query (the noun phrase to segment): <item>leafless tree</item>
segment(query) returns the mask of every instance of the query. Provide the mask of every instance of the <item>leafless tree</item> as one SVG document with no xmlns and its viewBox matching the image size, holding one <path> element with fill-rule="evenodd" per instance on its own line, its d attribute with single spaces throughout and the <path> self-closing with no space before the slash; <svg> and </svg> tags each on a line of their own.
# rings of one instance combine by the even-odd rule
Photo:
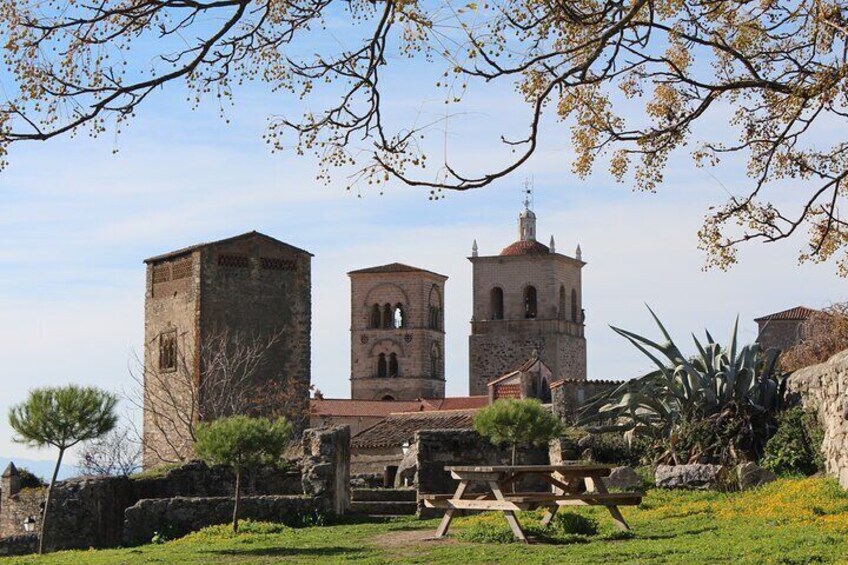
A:
<svg viewBox="0 0 848 565">
<path fill-rule="evenodd" d="M 818 261 L 835 258 L 841 274 L 848 274 L 848 224 L 841 213 L 848 190 L 848 143 L 839 137 L 825 143 L 822 130 L 843 131 L 848 121 L 848 18 L 844 3 L 833 0 L 488 0 L 484 2 L 409 0 L 105 0 L 91 4 L 73 0 L 0 0 L 6 63 L 15 83 L 0 111 L 0 152 L 13 143 L 76 133 L 86 126 L 94 136 L 114 127 L 117 132 L 153 92 L 170 83 L 183 82 L 195 93 L 189 99 L 196 105 L 204 96 L 226 101 L 242 81 L 259 80 L 303 98 L 306 109 L 302 117 L 273 116 L 266 137 L 272 148 L 316 152 L 322 159 L 321 179 L 334 167 L 355 167 L 351 183 L 379 184 L 394 179 L 429 189 L 435 198 L 441 189 L 467 190 L 486 186 L 523 166 L 541 145 L 544 121 L 561 121 L 571 132 L 576 174 L 588 175 L 599 158 L 607 159 L 612 176 L 649 192 L 660 186 L 669 155 L 690 145 L 696 164 L 716 165 L 724 156 L 740 154 L 747 158 L 749 182 L 709 210 L 699 236 L 710 265 L 724 268 L 736 261 L 738 244 L 748 241 L 774 242 L 807 232 L 800 259 Z M 433 139 L 447 139 L 448 110 L 443 119 L 423 120 L 413 111 L 395 125 L 386 111 L 395 101 L 383 77 L 404 65 L 404 55 L 439 71 L 436 86 L 448 108 L 458 108 L 467 88 L 515 87 L 524 100 L 526 130 L 515 134 L 505 131 L 494 140 L 508 150 L 505 158 L 488 158 L 481 171 L 470 171 L 445 149 L 443 163 L 433 159 Z M 721 123 L 713 138 L 692 139 L 698 123 Z M 326 29 L 327 20 L 345 22 L 343 41 Z M 788 198 L 780 193 L 787 183 L 793 188 Z"/>
<path fill-rule="evenodd" d="M 286 386 L 286 381 L 269 366 L 269 355 L 282 338 L 282 332 L 252 336 L 225 330 L 212 333 L 204 337 L 195 356 L 187 346 L 178 347 L 176 371 L 164 372 L 136 358 L 131 373 L 135 385 L 128 395 L 130 402 L 144 412 L 144 444 L 144 448 L 163 463 L 180 463 L 192 458 L 198 423 L 238 414 L 259 415 L 274 417 L 291 414 L 302 403 L 293 387 Z"/>
<path fill-rule="evenodd" d="M 812 365 L 824 362 L 837 353 L 848 349 L 848 303 L 837 303 L 821 311 L 817 311 L 801 324 L 801 342 L 784 352 L 781 356 L 780 363 L 785 371 L 794 371 Z"/>
<path fill-rule="evenodd" d="M 121 427 L 98 439 L 83 444 L 77 464 L 83 475 L 92 476 L 128 476 L 138 471 L 141 467 L 141 445 L 131 427 Z"/>
</svg>

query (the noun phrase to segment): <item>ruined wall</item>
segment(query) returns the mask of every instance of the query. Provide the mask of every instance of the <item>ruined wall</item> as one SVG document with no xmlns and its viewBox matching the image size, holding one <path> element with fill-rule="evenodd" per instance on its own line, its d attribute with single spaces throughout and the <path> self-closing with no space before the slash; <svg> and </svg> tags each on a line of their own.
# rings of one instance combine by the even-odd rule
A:
<svg viewBox="0 0 848 565">
<path fill-rule="evenodd" d="M 10 493 L 5 488 L 2 492 L 2 498 L 0 502 L 0 539 L 9 536 L 21 535 L 25 533 L 23 522 L 29 517 L 33 517 L 40 522 L 41 510 L 44 500 L 45 489 L 41 488 L 25 488 Z"/>
<path fill-rule="evenodd" d="M 580 407 L 597 395 L 621 385 L 622 381 L 565 380 L 564 380 L 552 384 L 551 390 L 552 408 L 553 412 L 561 421 L 571 424 L 576 420 L 577 413 Z"/>
<path fill-rule="evenodd" d="M 368 269 L 348 273 L 351 279 L 351 399 L 380 400 L 389 397 L 394 400 L 414 400 L 420 398 L 445 398 L 444 297 L 446 277 L 423 270 L 409 267 L 408 271 L 372 272 Z M 372 310 L 375 304 L 382 310 L 387 303 L 393 308 L 400 304 L 403 310 L 403 326 L 399 328 L 373 327 Z M 398 361 L 398 377 L 378 378 L 377 359 L 381 353 L 388 357 L 394 352 Z M 438 308 L 437 328 L 431 327 L 430 307 Z M 431 365 L 431 352 L 437 354 L 436 370 L 434 376 Z"/>
<path fill-rule="evenodd" d="M 196 498 L 180 498 L 140 500 L 134 505 L 126 509 L 123 527 L 125 544 L 132 545 L 149 543 L 156 532 L 165 534 L 169 537 L 178 537 L 208 526 L 231 523 L 234 503 L 232 497 Z M 275 522 L 290 525 L 299 525 L 307 523 L 321 512 L 312 496 L 299 496 L 248 496 L 241 499 L 240 519 Z"/>
<path fill-rule="evenodd" d="M 347 511 L 350 505 L 350 430 L 347 426 L 319 429 L 307 429 L 303 435 L 303 459 L 301 464 L 303 492 L 319 501 L 320 506 L 324 512 L 341 515 Z"/>
<path fill-rule="evenodd" d="M 827 362 L 799 370 L 792 374 L 788 380 L 787 386 L 788 392 L 798 394 L 804 406 L 817 409 L 825 434 L 822 449 L 825 459 L 828 474 L 838 479 L 843 487 L 848 488 L 848 349 L 834 356 Z"/>
</svg>

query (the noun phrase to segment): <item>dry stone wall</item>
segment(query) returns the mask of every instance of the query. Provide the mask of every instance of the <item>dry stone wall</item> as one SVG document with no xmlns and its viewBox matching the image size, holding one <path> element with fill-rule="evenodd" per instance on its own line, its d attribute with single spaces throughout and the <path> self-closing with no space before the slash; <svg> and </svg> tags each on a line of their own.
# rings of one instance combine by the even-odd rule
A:
<svg viewBox="0 0 848 565">
<path fill-rule="evenodd" d="M 828 474 L 838 479 L 843 487 L 848 489 L 848 349 L 834 356 L 827 362 L 799 370 L 792 374 L 788 380 L 788 392 L 799 397 L 803 405 L 815 409 L 824 428 L 824 441 L 822 447 Z"/>
</svg>

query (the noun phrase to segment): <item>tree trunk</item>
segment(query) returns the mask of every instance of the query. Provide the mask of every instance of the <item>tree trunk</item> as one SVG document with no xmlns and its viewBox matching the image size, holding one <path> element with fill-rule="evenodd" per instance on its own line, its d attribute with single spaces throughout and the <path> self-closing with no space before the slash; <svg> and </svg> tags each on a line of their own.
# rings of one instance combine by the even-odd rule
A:
<svg viewBox="0 0 848 565">
<path fill-rule="evenodd" d="M 513 466 L 516 465 L 516 450 L 517 444 L 513 443 L 511 453 L 511 463 Z"/>
<path fill-rule="evenodd" d="M 236 534 L 238 531 L 238 515 L 240 507 L 240 499 L 241 495 L 240 493 L 241 471 L 238 467 L 235 470 L 235 497 L 233 515 L 233 530 Z"/>
<path fill-rule="evenodd" d="M 60 468 L 64 452 L 64 448 L 60 448 L 59 453 L 53 473 L 51 481 L 48 486 L 41 518 L 41 523 L 39 535 L 38 553 L 43 555 L 44 547 L 44 541 L 46 529 L 47 517 L 53 487 L 57 479 L 58 472 Z"/>
</svg>

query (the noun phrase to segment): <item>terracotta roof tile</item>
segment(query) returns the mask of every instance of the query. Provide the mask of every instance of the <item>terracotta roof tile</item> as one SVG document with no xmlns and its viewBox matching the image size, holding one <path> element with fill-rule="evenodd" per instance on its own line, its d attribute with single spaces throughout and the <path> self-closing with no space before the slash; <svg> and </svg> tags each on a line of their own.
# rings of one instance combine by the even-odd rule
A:
<svg viewBox="0 0 848 565">
<path fill-rule="evenodd" d="M 415 432 L 422 430 L 461 429 L 472 429 L 475 410 L 452 410 L 450 411 L 433 411 L 417 413 L 405 413 L 391 414 L 373 426 L 361 432 L 352 438 L 351 444 L 353 448 L 369 448 L 402 446 L 405 442 L 412 442 Z"/>
<path fill-rule="evenodd" d="M 536 255 L 550 254 L 550 250 L 549 247 L 535 240 L 519 240 L 506 247 L 501 251 L 500 256 Z"/>
<path fill-rule="evenodd" d="M 819 312 L 819 311 L 803 306 L 798 306 L 793 308 L 754 319 L 755 322 L 776 320 L 800 321 L 808 319 L 813 314 Z"/>
</svg>

